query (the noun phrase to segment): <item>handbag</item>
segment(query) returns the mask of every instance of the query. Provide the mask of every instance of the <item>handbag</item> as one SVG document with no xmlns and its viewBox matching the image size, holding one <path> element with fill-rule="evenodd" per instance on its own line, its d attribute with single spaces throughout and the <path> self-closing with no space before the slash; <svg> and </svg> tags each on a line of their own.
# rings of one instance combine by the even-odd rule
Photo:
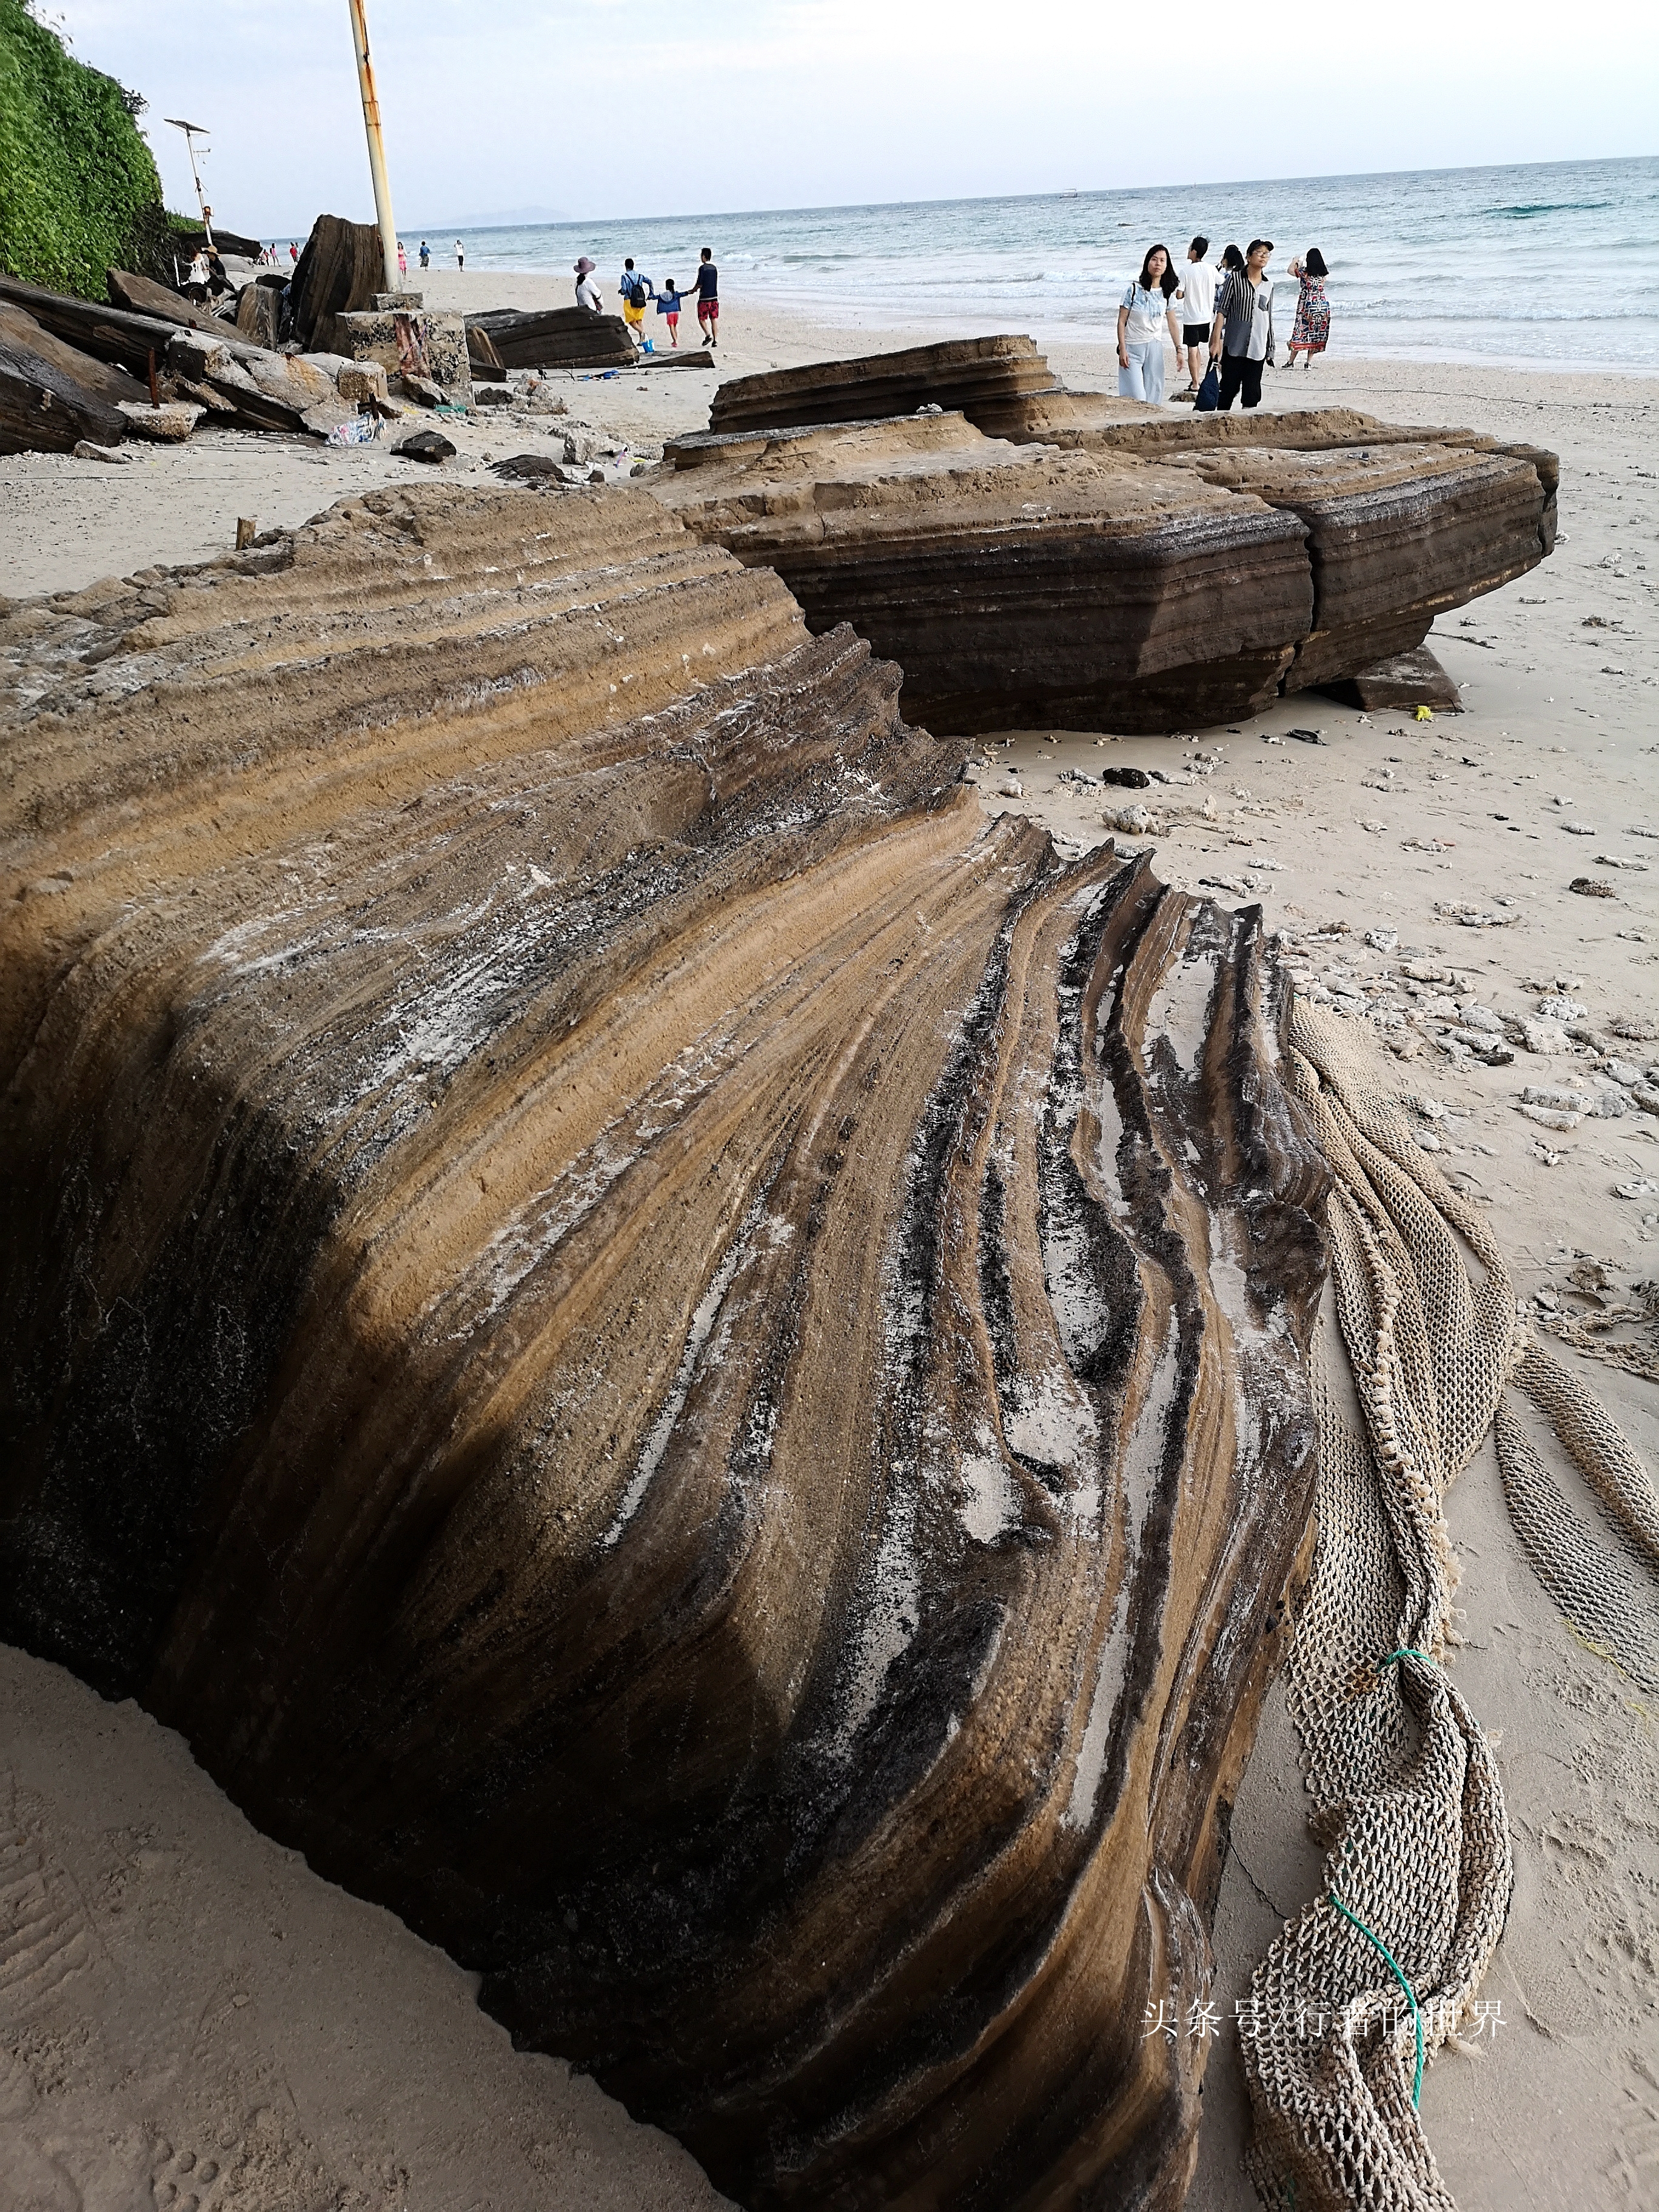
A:
<svg viewBox="0 0 1659 2212">
<path fill-rule="evenodd" d="M 1218 409 L 1219 393 L 1219 379 L 1218 364 L 1212 362 L 1200 386 L 1194 404 L 1196 411 L 1215 411 Z"/>
</svg>

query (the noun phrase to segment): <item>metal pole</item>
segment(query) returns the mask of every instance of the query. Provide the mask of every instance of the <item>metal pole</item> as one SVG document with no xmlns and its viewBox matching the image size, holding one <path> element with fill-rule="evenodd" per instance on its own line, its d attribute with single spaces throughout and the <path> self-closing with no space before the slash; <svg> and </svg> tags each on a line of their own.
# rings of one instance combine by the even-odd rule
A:
<svg viewBox="0 0 1659 2212">
<path fill-rule="evenodd" d="M 398 243 L 391 199 L 379 105 L 369 48 L 365 0 L 349 0 L 378 223 L 384 253 L 385 289 L 390 293 L 401 289 L 397 252 Z"/>
</svg>

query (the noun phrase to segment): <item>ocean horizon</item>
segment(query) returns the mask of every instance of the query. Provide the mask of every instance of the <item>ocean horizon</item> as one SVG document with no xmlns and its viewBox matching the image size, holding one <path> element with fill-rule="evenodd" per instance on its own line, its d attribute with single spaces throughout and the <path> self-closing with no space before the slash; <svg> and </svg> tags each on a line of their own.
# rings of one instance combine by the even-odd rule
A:
<svg viewBox="0 0 1659 2212">
<path fill-rule="evenodd" d="M 1207 235 L 1214 259 L 1226 243 L 1272 236 L 1276 279 L 1291 255 L 1318 246 L 1329 264 L 1333 354 L 1659 374 L 1659 156 L 1634 158 L 847 206 L 477 227 L 434 224 L 404 237 L 412 261 L 422 234 L 446 266 L 460 234 L 471 268 L 566 275 L 585 252 L 612 288 L 627 254 L 653 277 L 690 285 L 702 246 L 714 248 L 728 316 L 748 301 L 896 329 L 922 325 L 949 334 L 1013 328 L 1047 341 L 1110 341 L 1119 295 L 1152 243 L 1167 243 L 1179 264 L 1194 234 Z M 1287 338 L 1294 287 L 1288 286 L 1280 337 Z"/>
</svg>

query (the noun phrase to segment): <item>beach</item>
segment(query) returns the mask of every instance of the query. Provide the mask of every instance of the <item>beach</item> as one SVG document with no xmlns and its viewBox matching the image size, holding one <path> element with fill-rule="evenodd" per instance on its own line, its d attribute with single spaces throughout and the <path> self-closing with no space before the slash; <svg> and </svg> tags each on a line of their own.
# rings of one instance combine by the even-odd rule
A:
<svg viewBox="0 0 1659 2212">
<path fill-rule="evenodd" d="M 0 2133 L 39 2206 L 164 2204 L 692 2208 L 721 2202 L 685 2154 L 552 2060 L 520 2053 L 472 2002 L 470 1978 L 379 1910 L 347 1898 L 247 1826 L 170 1735 L 131 1704 L 112 1708 L 59 1670 L 10 1651 L 0 1656 L 8 1750 L 4 1875 L 20 1929 L 0 1963 L 0 1989 L 20 2026 L 0 2100 Z M 1464 712 L 1424 722 L 1300 693 L 1239 727 L 1141 739 L 1022 730 L 975 747 L 984 808 L 1023 812 L 1083 845 L 1104 837 L 1100 766 L 1158 768 L 1215 810 L 1155 838 L 1164 878 L 1235 905 L 1255 902 L 1294 945 L 1306 988 L 1395 988 L 1403 959 L 1456 973 L 1501 1017 L 1567 996 L 1642 1066 L 1659 1060 L 1659 378 L 1445 361 L 1348 358 L 1339 320 L 1332 356 L 1266 379 L 1269 406 L 1352 405 L 1391 422 L 1461 425 L 1560 453 L 1560 538 L 1553 557 L 1522 580 L 1443 619 L 1428 641 L 1460 688 Z M 1486 1990 L 1502 2019 L 1428 2071 L 1422 2110 L 1444 2178 L 1464 2212 L 1528 2203 L 1609 2209 L 1651 2203 L 1659 2175 L 1659 1735 L 1651 1701 L 1571 1632 L 1540 1587 L 1512 1531 L 1489 1444 L 1455 1485 L 1448 1506 L 1466 1612 L 1454 1678 L 1498 1747 L 1518 1869 L 1509 1923 Z M 290 527 L 344 496 L 436 472 L 389 453 L 218 432 L 116 465 L 45 454 L 0 458 L 0 593 L 12 599 L 229 550 L 239 516 Z M 1607 1303 L 1659 1278 L 1659 1119 L 1638 1111 L 1554 1133 L 1516 1110 L 1522 1084 L 1571 1080 L 1547 1055 L 1494 1067 L 1426 1052 L 1397 1066 L 1449 1175 L 1484 1210 L 1522 1297 L 1587 1314 L 1584 1269 L 1599 1269 Z M 1272 1692 L 1236 1808 L 1215 1931 L 1218 2014 L 1191 2207 L 1241 2212 L 1256 2201 L 1239 2165 L 1248 2119 L 1231 2021 L 1255 1960 L 1319 1881 L 1283 1697 Z M 750 307 L 735 293 L 724 304 L 718 368 L 548 380 L 566 415 L 445 422 L 459 451 L 445 475 L 488 486 L 488 463 L 525 450 L 553 453 L 575 422 L 611 448 L 610 473 L 657 459 L 665 437 L 702 427 L 718 377 L 920 342 L 938 329 Z M 566 305 L 568 280 L 471 268 L 419 278 L 432 307 Z M 1659 1407 L 1650 1382 L 1565 1352 L 1651 1467 L 1659 1465 Z M 1050 362 L 1075 389 L 1116 389 L 1108 345 L 1047 341 Z M 226 2194 L 227 2148 L 264 2146 L 237 2194 Z"/>
</svg>

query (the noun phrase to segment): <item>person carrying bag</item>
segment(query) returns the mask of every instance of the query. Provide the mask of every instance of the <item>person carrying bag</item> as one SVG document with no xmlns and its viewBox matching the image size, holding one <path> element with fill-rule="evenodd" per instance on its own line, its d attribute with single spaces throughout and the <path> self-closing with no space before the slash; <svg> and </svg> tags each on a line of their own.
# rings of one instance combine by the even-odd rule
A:
<svg viewBox="0 0 1659 2212">
<path fill-rule="evenodd" d="M 1273 285 L 1265 278 L 1265 267 L 1273 250 L 1272 240 L 1254 240 L 1248 249 L 1244 270 L 1229 273 L 1218 298 L 1210 342 L 1211 374 L 1219 374 L 1214 407 L 1229 411 L 1236 397 L 1242 396 L 1243 408 L 1253 409 L 1261 404 L 1262 368 L 1275 364 L 1276 345 L 1273 316 Z"/>
</svg>

